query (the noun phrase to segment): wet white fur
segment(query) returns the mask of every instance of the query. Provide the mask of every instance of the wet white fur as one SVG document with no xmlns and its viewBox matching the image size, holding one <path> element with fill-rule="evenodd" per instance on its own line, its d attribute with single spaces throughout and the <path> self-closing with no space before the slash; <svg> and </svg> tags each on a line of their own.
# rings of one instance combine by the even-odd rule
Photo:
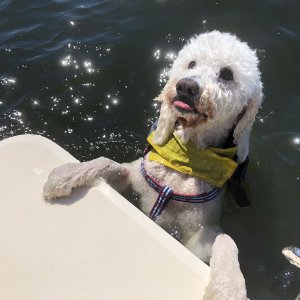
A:
<svg viewBox="0 0 300 300">
<path fill-rule="evenodd" d="M 243 162 L 249 153 L 249 135 L 262 98 L 262 86 L 258 66 L 258 62 L 255 51 L 250 49 L 247 44 L 240 41 L 234 35 L 214 31 L 193 37 L 181 50 L 171 69 L 169 80 L 158 98 L 162 103 L 155 139 L 156 143 L 163 144 L 173 132 L 184 141 L 193 140 L 201 149 L 210 146 L 220 146 L 226 139 L 231 129 L 235 127 L 234 140 L 238 148 L 238 161 Z M 71 190 L 77 186 L 89 184 L 103 177 L 116 188 L 120 186 L 119 191 L 127 185 L 132 187 L 134 191 L 140 195 L 141 208 L 148 215 L 158 196 L 141 175 L 140 168 L 141 159 L 134 162 L 120 165 L 105 158 L 101 158 L 90 162 L 78 164 L 74 166 L 63 165 L 53 170 L 44 187 L 44 197 L 49 200 L 70 194 Z M 181 242 L 202 259 L 207 261 L 210 256 L 212 244 L 219 229 L 218 225 L 221 209 L 222 193 L 212 201 L 201 204 L 189 204 L 172 201 L 166 208 L 156 221 L 167 230 L 172 224 L 181 230 Z M 179 113 L 170 102 L 176 91 L 176 82 L 185 77 L 193 77 L 199 84 L 202 91 L 201 104 L 204 112 L 209 108 L 213 111 L 213 117 L 206 122 L 194 128 L 186 128 L 175 125 Z M 197 179 L 165 167 L 146 158 L 145 165 L 147 172 L 163 185 L 169 185 L 175 192 L 190 194 L 196 194 L 210 191 L 213 187 L 208 184 Z M 219 79 L 220 70 L 224 67 L 228 67 L 233 71 L 234 81 L 226 82 Z M 237 118 L 243 109 L 247 109 L 241 120 L 237 124 Z M 195 61 L 197 66 L 193 69 L 187 69 L 190 61 Z"/>
<path fill-rule="evenodd" d="M 184 129 L 178 128 L 177 133 L 184 141 L 192 140 L 201 148 L 213 145 L 217 146 L 222 144 L 227 137 L 235 122 L 237 115 L 241 112 L 244 107 L 248 107 L 246 113 L 234 132 L 235 142 L 238 146 L 239 161 L 242 162 L 248 154 L 248 147 L 249 135 L 258 109 L 261 103 L 262 97 L 262 86 L 256 53 L 245 43 L 238 40 L 235 36 L 228 33 L 221 33 L 217 31 L 202 34 L 191 39 L 179 53 L 170 72 L 169 80 L 159 97 L 157 99 L 166 104 L 169 94 L 176 95 L 176 84 L 181 78 L 190 77 L 197 81 L 205 94 L 209 94 L 209 99 L 212 103 L 216 111 L 216 118 L 196 128 Z M 162 105 L 158 127 L 156 140 L 159 144 L 163 144 L 167 139 L 174 125 L 174 118 L 170 118 L 171 113 L 167 105 Z M 219 76 L 220 70 L 225 67 L 229 67 L 233 71 L 234 77 L 233 82 L 223 82 L 219 80 Z M 193 69 L 188 69 L 188 63 L 195 60 L 197 66 Z"/>
<path fill-rule="evenodd" d="M 211 272 L 210 273 L 210 281 L 207 287 L 204 295 L 203 300 L 247 300 L 247 293 L 246 289 L 245 280 L 240 268 L 238 260 L 238 249 L 236 245 L 232 239 L 228 235 L 222 234 L 218 235 L 213 245 L 212 254 L 210 261 Z"/>
</svg>

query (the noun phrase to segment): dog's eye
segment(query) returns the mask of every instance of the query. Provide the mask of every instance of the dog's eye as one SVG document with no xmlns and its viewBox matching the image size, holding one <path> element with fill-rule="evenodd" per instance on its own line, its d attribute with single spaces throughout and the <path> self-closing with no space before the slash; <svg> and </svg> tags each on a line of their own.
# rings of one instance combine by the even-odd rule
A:
<svg viewBox="0 0 300 300">
<path fill-rule="evenodd" d="M 191 61 L 188 66 L 188 69 L 192 69 L 195 68 L 196 64 L 196 62 L 195 61 Z"/>
<path fill-rule="evenodd" d="M 222 68 L 220 72 L 219 78 L 220 78 L 226 81 L 232 81 L 233 79 L 233 72 L 228 68 Z"/>
</svg>

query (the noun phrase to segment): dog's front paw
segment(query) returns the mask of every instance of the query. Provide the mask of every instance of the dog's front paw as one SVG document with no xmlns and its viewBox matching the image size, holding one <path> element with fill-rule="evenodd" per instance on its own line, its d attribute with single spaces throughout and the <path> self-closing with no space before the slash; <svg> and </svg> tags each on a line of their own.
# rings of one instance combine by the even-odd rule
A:
<svg viewBox="0 0 300 300">
<path fill-rule="evenodd" d="M 72 178 L 74 171 L 78 168 L 79 164 L 75 163 L 68 163 L 53 169 L 50 173 L 46 182 L 43 188 L 43 196 L 45 200 L 53 200 L 57 198 L 65 197 L 69 196 L 71 192 L 73 187 L 75 187 Z"/>
</svg>

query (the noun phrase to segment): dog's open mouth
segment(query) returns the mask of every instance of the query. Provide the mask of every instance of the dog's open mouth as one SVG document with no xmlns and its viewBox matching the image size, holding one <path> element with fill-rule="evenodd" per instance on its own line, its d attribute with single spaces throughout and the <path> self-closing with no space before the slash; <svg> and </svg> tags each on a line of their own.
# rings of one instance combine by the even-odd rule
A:
<svg viewBox="0 0 300 300">
<path fill-rule="evenodd" d="M 194 110 L 189 104 L 179 100 L 175 100 L 177 101 L 174 101 L 174 106 L 183 110 L 190 111 L 194 111 Z"/>
<path fill-rule="evenodd" d="M 182 113 L 189 113 L 198 114 L 198 112 L 195 106 L 193 99 L 181 99 L 176 96 L 173 100 L 173 104 L 176 109 Z"/>
<path fill-rule="evenodd" d="M 196 127 L 199 123 L 207 121 L 208 117 L 207 113 L 203 112 L 201 112 L 197 109 L 195 104 L 196 100 L 192 99 L 181 99 L 177 96 L 175 96 L 172 101 L 175 109 L 176 109 L 179 114 L 178 113 L 177 120 L 185 127 Z"/>
<path fill-rule="evenodd" d="M 182 100 L 177 97 L 174 97 L 173 102 L 174 107 L 181 113 L 183 117 L 186 116 L 190 115 L 191 116 L 193 115 L 201 118 L 202 119 L 207 119 L 208 117 L 206 113 L 200 112 L 199 112 L 195 106 L 194 102 L 191 98 L 190 100 L 188 99 Z"/>
</svg>

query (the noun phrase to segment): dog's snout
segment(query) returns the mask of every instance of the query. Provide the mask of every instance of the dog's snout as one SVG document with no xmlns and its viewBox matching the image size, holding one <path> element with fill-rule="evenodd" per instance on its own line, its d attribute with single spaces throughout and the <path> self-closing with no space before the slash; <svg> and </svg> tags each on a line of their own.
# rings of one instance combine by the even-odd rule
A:
<svg viewBox="0 0 300 300">
<path fill-rule="evenodd" d="M 186 99 L 192 98 L 198 95 L 199 93 L 200 88 L 197 82 L 191 78 L 184 78 L 180 80 L 179 80 L 176 85 L 177 96 L 180 98 L 188 98 Z"/>
</svg>

